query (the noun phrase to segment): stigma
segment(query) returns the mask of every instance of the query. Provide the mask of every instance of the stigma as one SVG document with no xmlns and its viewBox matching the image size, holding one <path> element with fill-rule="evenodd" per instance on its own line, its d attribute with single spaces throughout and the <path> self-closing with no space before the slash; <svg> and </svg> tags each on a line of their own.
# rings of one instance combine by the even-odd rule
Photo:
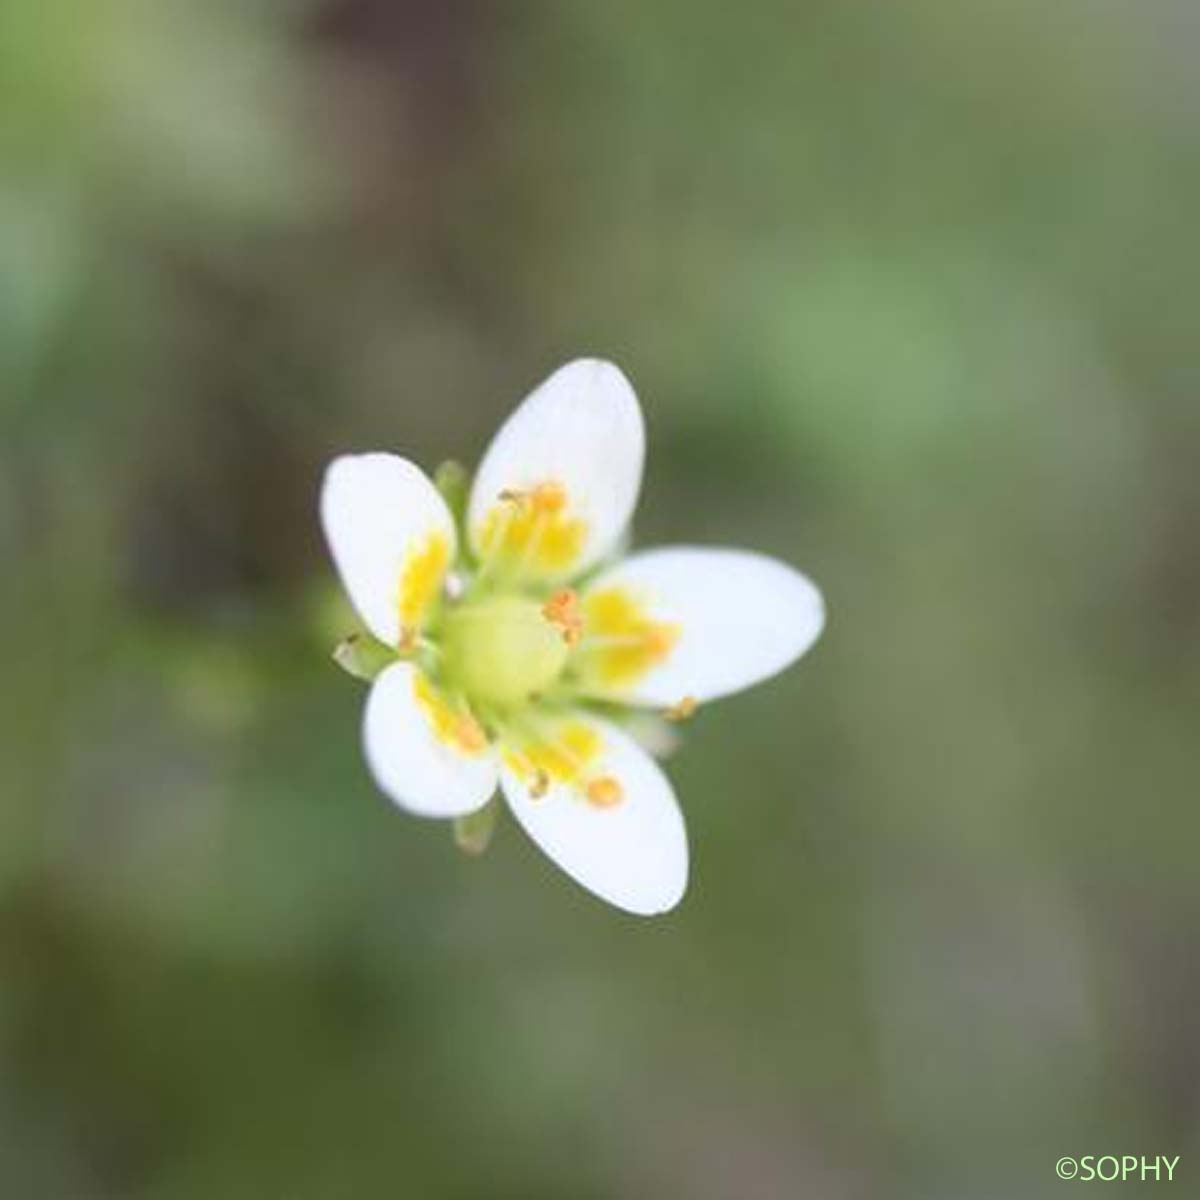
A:
<svg viewBox="0 0 1200 1200">
<path fill-rule="evenodd" d="M 501 595 L 458 607 L 447 619 L 444 632 L 445 666 L 451 677 L 470 700 L 505 709 L 526 704 L 535 696 L 543 693 L 557 681 L 570 653 L 558 626 L 550 623 L 536 602 L 513 595 Z"/>
</svg>

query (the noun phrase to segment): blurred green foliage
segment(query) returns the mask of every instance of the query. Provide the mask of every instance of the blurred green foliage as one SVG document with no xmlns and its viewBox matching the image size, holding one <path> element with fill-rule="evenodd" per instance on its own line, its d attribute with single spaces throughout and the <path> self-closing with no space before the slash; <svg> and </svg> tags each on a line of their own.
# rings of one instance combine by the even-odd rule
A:
<svg viewBox="0 0 1200 1200">
<path fill-rule="evenodd" d="M 1191 0 L 909 3 L 496 5 L 483 0 L 8 0 L 0 9 L 0 998 L 0 1192 L 16 1197 L 793 1197 L 1051 1197 L 1060 1154 L 1196 1154 L 1200 1147 L 1196 713 L 1200 668 L 1200 412 L 1198 13 Z M 679 913 L 650 924 L 623 918 L 575 890 L 507 827 L 480 861 L 458 855 L 447 827 L 401 818 L 373 791 L 358 754 L 359 691 L 327 659 L 350 624 L 319 542 L 313 500 L 322 462 L 342 449 L 395 448 L 426 464 L 478 455 L 497 420 L 554 365 L 581 352 L 614 357 L 642 393 L 652 436 L 638 538 L 752 545 L 803 565 L 826 589 L 832 624 L 810 659 L 776 683 L 698 717 L 671 768 L 689 816 L 694 886 Z"/>
</svg>

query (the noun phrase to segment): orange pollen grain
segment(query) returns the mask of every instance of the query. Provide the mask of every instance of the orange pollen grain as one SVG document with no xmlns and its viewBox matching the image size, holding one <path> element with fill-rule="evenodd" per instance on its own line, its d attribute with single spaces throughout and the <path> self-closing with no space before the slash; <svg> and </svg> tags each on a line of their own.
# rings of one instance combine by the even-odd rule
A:
<svg viewBox="0 0 1200 1200">
<path fill-rule="evenodd" d="M 588 783 L 585 790 L 586 797 L 589 803 L 598 808 L 610 808 L 620 803 L 624 797 L 623 789 L 619 781 L 612 776 L 606 775 L 595 778 Z"/>
<path fill-rule="evenodd" d="M 458 718 L 454 728 L 454 737 L 460 747 L 470 753 L 475 754 L 481 753 L 487 746 L 486 736 L 480 724 L 470 715 L 463 715 Z"/>
<path fill-rule="evenodd" d="M 583 620 L 578 608 L 578 594 L 571 589 L 563 589 L 555 594 L 542 608 L 542 614 L 548 622 L 560 628 L 564 640 L 568 646 L 576 646 L 581 639 L 583 632 Z"/>
<path fill-rule="evenodd" d="M 535 510 L 549 514 L 559 513 L 567 504 L 567 493 L 565 487 L 557 481 L 547 481 L 539 484 L 534 488 L 530 498 Z"/>
</svg>

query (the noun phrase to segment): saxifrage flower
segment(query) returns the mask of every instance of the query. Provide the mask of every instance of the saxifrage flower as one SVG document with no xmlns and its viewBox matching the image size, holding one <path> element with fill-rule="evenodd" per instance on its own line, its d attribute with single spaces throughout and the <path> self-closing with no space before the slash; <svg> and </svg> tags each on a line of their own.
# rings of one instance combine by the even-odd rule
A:
<svg viewBox="0 0 1200 1200">
<path fill-rule="evenodd" d="M 328 544 L 349 598 L 377 642 L 363 729 L 366 760 L 379 787 L 399 806 L 421 816 L 463 819 L 486 809 L 498 786 L 517 821 L 549 857 L 585 888 L 625 911 L 649 915 L 675 907 L 687 887 L 688 849 L 683 819 L 666 774 L 620 722 L 639 707 L 681 720 L 701 704 L 754 685 L 788 666 L 812 645 L 825 623 L 821 594 L 804 575 L 774 559 L 742 550 L 671 545 L 612 560 L 628 527 L 641 485 L 645 439 L 642 412 L 628 379 L 611 363 L 583 358 L 562 367 L 525 399 L 496 434 L 457 513 L 437 486 L 409 460 L 384 452 L 341 456 L 327 467 L 319 508 Z"/>
</svg>

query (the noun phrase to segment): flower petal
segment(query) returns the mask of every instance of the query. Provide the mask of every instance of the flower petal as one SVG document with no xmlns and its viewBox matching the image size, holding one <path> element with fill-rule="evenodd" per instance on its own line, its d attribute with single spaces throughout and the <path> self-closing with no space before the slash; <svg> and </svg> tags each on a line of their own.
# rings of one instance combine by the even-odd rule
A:
<svg viewBox="0 0 1200 1200">
<path fill-rule="evenodd" d="M 321 518 L 330 550 L 352 604 L 375 636 L 392 647 L 398 644 L 405 630 L 420 630 L 440 593 L 443 580 L 457 553 L 457 537 L 453 520 L 444 501 L 420 469 L 400 456 L 384 453 L 339 456 L 326 470 L 320 499 Z"/>
<path fill-rule="evenodd" d="M 685 891 L 688 871 L 688 850 L 684 822 L 669 782 L 657 764 L 627 735 L 610 724 L 590 717 L 565 717 L 532 752 L 526 743 L 504 755 L 500 776 L 502 787 L 514 816 L 544 853 L 579 884 L 620 909 L 643 916 L 664 912 L 676 906 Z M 576 763 L 576 769 L 555 770 L 556 764 Z M 537 762 L 546 762 L 548 769 L 538 769 Z"/>
<path fill-rule="evenodd" d="M 479 467 L 470 498 L 467 518 L 472 548 L 485 561 L 495 560 L 512 573 L 543 581 L 569 578 L 591 567 L 615 545 L 633 515 L 642 476 L 645 439 L 643 419 L 635 393 L 623 373 L 609 362 L 582 358 L 560 368 L 527 397 L 496 434 Z"/>
<path fill-rule="evenodd" d="M 781 671 L 803 654 L 814 642 L 824 626 L 824 605 L 819 591 L 803 574 L 774 559 L 747 551 L 680 546 L 648 550 L 629 557 L 595 579 L 582 598 L 584 631 L 575 662 L 582 688 L 590 695 L 648 705 L 685 707 L 742 690 Z"/>
<path fill-rule="evenodd" d="M 452 707 L 422 672 L 411 663 L 397 661 L 379 676 L 369 693 L 364 716 L 363 733 L 364 753 L 377 784 L 396 804 L 420 816 L 449 818 L 471 813 L 486 803 L 495 790 L 497 775 L 495 759 L 480 728 L 467 711 Z"/>
</svg>

